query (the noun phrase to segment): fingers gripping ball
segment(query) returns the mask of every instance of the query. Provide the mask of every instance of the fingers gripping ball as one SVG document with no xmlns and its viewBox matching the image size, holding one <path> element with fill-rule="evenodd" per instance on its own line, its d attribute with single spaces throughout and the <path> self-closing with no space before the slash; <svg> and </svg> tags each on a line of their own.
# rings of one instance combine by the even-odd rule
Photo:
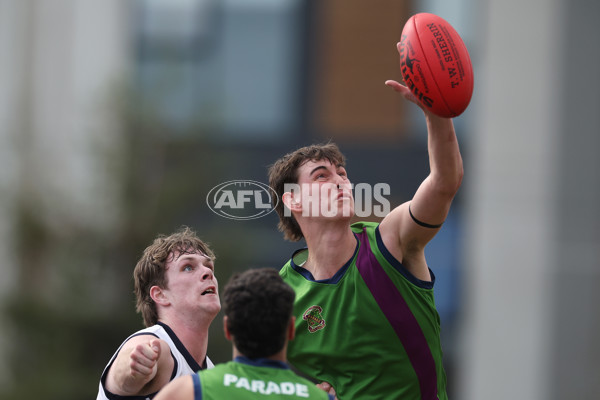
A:
<svg viewBox="0 0 600 400">
<path fill-rule="evenodd" d="M 411 91 L 427 109 L 439 116 L 447 118 L 456 117 L 465 111 L 471 99 L 473 90 L 473 74 L 471 62 L 467 49 L 462 39 L 449 23 L 437 15 L 426 13 L 420 13 L 412 16 L 406 23 L 402 32 L 399 50 L 400 54 L 400 69 L 404 81 Z"/>
</svg>

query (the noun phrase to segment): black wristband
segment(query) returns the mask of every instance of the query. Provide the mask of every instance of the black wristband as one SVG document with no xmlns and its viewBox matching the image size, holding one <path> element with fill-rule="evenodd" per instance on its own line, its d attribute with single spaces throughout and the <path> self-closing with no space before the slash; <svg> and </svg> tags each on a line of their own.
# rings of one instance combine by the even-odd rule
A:
<svg viewBox="0 0 600 400">
<path fill-rule="evenodd" d="M 423 227 L 427 228 L 431 228 L 435 229 L 441 227 L 443 224 L 443 222 L 439 224 L 434 225 L 423 222 L 419 220 L 413 215 L 409 203 L 409 213 L 414 222 Z"/>
</svg>

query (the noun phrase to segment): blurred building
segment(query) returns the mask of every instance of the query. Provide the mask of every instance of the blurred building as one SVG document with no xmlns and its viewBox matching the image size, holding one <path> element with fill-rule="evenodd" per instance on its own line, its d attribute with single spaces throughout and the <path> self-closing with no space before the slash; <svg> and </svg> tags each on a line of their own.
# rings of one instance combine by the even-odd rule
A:
<svg viewBox="0 0 600 400">
<path fill-rule="evenodd" d="M 108 102 L 110 87 L 123 80 L 128 67 L 128 7 L 123 2 L 110 0 L 100 2 L 65 0 L 40 1 L 36 0 L 1 0 L 0 6 L 0 157 L 3 163 L 0 172 L 0 274 L 0 307 L 3 323 L 0 329 L 0 388 L 7 389 L 18 382 L 18 368 L 8 354 L 9 350 L 18 349 L 20 345 L 14 338 L 25 337 L 17 325 L 6 317 L 8 299 L 37 294 L 58 304 L 68 298 L 62 290 L 63 279 L 52 264 L 68 246 L 58 246 L 59 242 L 70 241 L 80 231 L 107 232 L 114 228 L 117 217 L 115 188 L 105 167 L 103 149 L 115 147 L 118 132 Z M 51 326 L 39 326 L 51 336 Z M 35 344 L 24 343 L 33 353 Z M 43 369 L 52 369 L 52 365 L 38 366 Z M 94 264 L 96 260 L 88 260 L 84 263 Z M 27 351 L 21 357 L 27 361 Z M 79 267 L 86 265 L 80 260 Z"/>
</svg>

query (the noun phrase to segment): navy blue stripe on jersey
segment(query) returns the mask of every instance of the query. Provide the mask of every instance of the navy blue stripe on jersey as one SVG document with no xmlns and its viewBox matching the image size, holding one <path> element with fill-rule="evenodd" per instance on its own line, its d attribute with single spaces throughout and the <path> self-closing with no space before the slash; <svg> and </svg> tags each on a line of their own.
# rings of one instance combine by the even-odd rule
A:
<svg viewBox="0 0 600 400">
<path fill-rule="evenodd" d="M 379 230 L 379 226 L 377 226 L 375 231 L 377 244 L 379 250 L 386 260 L 399 272 L 408 280 L 415 285 L 421 288 L 426 289 L 433 289 L 435 281 L 435 276 L 433 271 L 429 270 L 431 277 L 431 281 L 424 281 L 417 278 L 413 275 L 403 266 L 401 262 L 396 259 L 389 251 L 384 244 Z"/>
<path fill-rule="evenodd" d="M 146 400 L 151 399 L 156 396 L 157 392 L 152 393 L 147 395 L 139 396 L 123 396 L 115 394 L 107 390 L 105 386 L 108 371 L 113 364 L 116 359 L 116 355 L 120 352 L 125 343 L 134 337 L 140 336 L 147 335 L 153 336 L 159 339 L 158 335 L 150 332 L 137 332 L 139 333 L 132 334 L 126 341 L 122 343 L 114 357 L 107 366 L 102 374 L 101 379 L 102 387 L 107 398 L 111 400 Z M 177 370 L 177 361 L 171 352 L 174 362 L 174 367 L 170 381 L 174 378 Z"/>
<path fill-rule="evenodd" d="M 299 253 L 303 251 L 308 251 L 307 248 L 300 249 L 294 252 L 291 258 L 291 264 L 292 268 L 306 279 L 317 283 L 332 284 L 337 284 L 344 275 L 346 271 L 352 263 L 358 252 L 359 244 L 358 239 L 355 234 L 355 236 L 357 243 L 354 253 L 350 259 L 330 278 L 319 280 L 315 280 L 315 279 L 311 272 L 304 268 L 294 263 L 294 257 Z"/>
<path fill-rule="evenodd" d="M 201 386 L 199 374 L 195 373 L 197 374 L 192 375 L 194 392 L 194 400 L 202 400 L 202 388 Z"/>
<path fill-rule="evenodd" d="M 183 356 L 187 362 L 190 367 L 196 372 L 202 369 L 206 369 L 207 365 L 206 356 L 203 362 L 202 366 L 199 365 L 183 344 L 175 334 L 170 327 L 160 321 L 156 323 L 161 326 L 162 326 L 172 340 L 179 351 Z"/>
</svg>

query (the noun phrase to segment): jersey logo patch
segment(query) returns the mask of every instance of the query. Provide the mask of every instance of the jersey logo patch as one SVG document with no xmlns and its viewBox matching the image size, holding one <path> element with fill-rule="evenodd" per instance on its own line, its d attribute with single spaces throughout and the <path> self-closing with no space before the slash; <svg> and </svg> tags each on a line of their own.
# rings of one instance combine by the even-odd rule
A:
<svg viewBox="0 0 600 400">
<path fill-rule="evenodd" d="M 307 321 L 308 329 L 311 334 L 319 330 L 324 328 L 326 324 L 325 320 L 322 316 L 322 311 L 323 311 L 321 307 L 317 305 L 313 305 L 307 309 L 304 313 L 302 318 Z"/>
</svg>

